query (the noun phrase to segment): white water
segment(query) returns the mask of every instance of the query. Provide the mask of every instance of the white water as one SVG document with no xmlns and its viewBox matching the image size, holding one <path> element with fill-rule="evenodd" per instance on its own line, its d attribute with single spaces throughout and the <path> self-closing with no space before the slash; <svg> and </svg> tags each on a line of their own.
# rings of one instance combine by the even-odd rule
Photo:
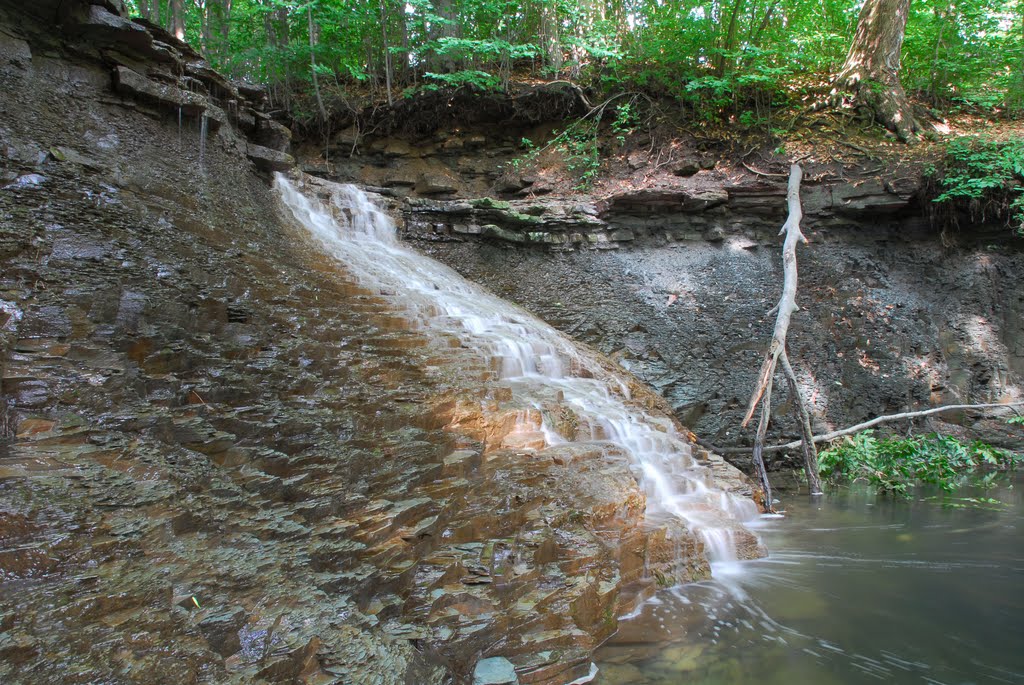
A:
<svg viewBox="0 0 1024 685">
<path fill-rule="evenodd" d="M 333 186 L 333 210 L 306 196 L 282 174 L 276 174 L 275 184 L 285 207 L 320 246 L 359 279 L 361 285 L 402 302 L 413 327 L 454 334 L 468 347 L 476 350 L 495 365 L 520 405 L 536 407 L 561 399 L 580 417 L 580 439 L 612 442 L 623 448 L 647 497 L 647 514 L 676 515 L 703 538 L 711 562 L 728 562 L 737 558 L 732 532 L 759 513 L 753 502 L 715 488 L 708 469 L 694 462 L 689 446 L 666 418 L 654 416 L 629 403 L 629 389 L 624 379 L 609 371 L 555 329 L 517 307 L 468 282 L 450 268 L 400 245 L 393 221 L 373 205 L 365 194 L 353 186 Z M 549 446 L 566 441 L 550 426 L 535 417 L 541 412 L 523 412 L 520 430 Z"/>
</svg>

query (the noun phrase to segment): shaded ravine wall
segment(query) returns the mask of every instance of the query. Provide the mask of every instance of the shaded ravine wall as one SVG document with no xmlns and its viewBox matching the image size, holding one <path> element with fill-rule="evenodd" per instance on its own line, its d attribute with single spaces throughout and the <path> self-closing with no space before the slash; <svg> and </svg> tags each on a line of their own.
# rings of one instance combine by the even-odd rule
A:
<svg viewBox="0 0 1024 685">
<path fill-rule="evenodd" d="M 719 188 L 630 191 L 596 202 L 537 199 L 510 202 L 409 199 L 395 204 L 406 218 L 405 235 L 430 254 L 614 358 L 666 397 L 680 419 L 702 438 L 719 446 L 749 445 L 753 433 L 739 428 L 774 319 L 769 314 L 781 291 L 781 240 L 776 234 L 785 218 L 784 185 L 752 179 Z M 942 237 L 930 227 L 913 185 L 897 189 L 881 178 L 853 182 L 804 185 L 805 232 L 811 244 L 799 246 L 800 306 L 790 333 L 790 353 L 813 411 L 816 433 L 844 427 L 878 415 L 942 404 L 1020 400 L 1024 386 L 1024 262 L 1020 243 L 1005 226 L 966 226 L 957 234 Z M 994 443 L 1021 449 L 1020 438 L 1000 420 L 975 421 L 953 413 L 942 428 L 955 433 L 966 427 Z M 776 388 L 772 439 L 798 439 L 786 389 Z"/>
<path fill-rule="evenodd" d="M 7 683 L 466 683 L 483 658 L 508 659 L 522 683 L 561 683 L 589 673 L 591 650 L 616 629 L 616 617 L 658 586 L 707 576 L 703 544 L 677 523 L 644 520 L 644 497 L 624 457 L 606 444 L 538 453 L 499 447 L 519 411 L 489 364 L 457 341 L 407 330 L 400 299 L 372 295 L 301 239 L 298 229 L 282 220 L 265 172 L 289 165 L 287 131 L 260 111 L 260 90 L 225 80 L 159 29 L 127 20 L 115 0 L 0 4 L 0 383 L 0 681 Z M 728 488 L 749 493 L 749 482 L 718 458 L 694 451 Z M 670 413 L 662 399 L 634 382 L 634 397 L 652 412 Z"/>
</svg>

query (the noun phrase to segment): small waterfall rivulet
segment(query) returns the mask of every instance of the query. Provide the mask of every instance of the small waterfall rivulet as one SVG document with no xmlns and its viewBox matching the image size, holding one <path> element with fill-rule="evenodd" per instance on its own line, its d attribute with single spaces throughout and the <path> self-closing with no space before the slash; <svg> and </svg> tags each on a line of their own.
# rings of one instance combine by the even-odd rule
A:
<svg viewBox="0 0 1024 685">
<path fill-rule="evenodd" d="M 753 501 L 715 488 L 708 468 L 694 461 L 689 446 L 667 418 L 652 415 L 630 403 L 628 383 L 562 334 L 521 309 L 467 281 L 450 268 L 400 245 L 394 222 L 354 186 L 334 186 L 332 200 L 343 223 L 337 222 L 329 208 L 308 197 L 283 175 L 277 174 L 275 184 L 284 205 L 327 253 L 340 261 L 365 287 L 399 297 L 414 326 L 454 334 L 499 366 L 501 377 L 522 405 L 537 407 L 556 398 L 569 405 L 580 419 L 582 438 L 615 442 L 628 454 L 634 472 L 647 496 L 647 516 L 677 516 L 702 537 L 713 565 L 737 559 L 733 533 L 759 514 Z M 549 445 L 566 441 L 553 427 L 540 420 L 539 425 L 523 426 L 534 442 Z"/>
</svg>

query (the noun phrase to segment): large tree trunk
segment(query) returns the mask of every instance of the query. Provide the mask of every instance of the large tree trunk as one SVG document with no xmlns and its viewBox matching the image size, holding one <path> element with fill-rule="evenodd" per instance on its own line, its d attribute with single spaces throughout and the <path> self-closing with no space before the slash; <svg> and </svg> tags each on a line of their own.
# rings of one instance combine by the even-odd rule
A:
<svg viewBox="0 0 1024 685">
<path fill-rule="evenodd" d="M 557 3 L 544 0 L 540 5 L 541 21 L 541 40 L 544 51 L 545 64 L 551 69 L 553 74 L 557 75 L 561 71 L 563 64 L 563 55 L 559 27 L 558 7 Z"/>
<path fill-rule="evenodd" d="M 316 32 L 312 12 L 312 5 L 308 5 L 307 11 L 311 73 L 315 96 L 320 116 L 320 120 L 322 125 L 327 123 L 327 113 L 321 95 L 319 87 L 315 56 L 316 36 Z"/>
<path fill-rule="evenodd" d="M 388 39 L 388 19 L 384 1 L 380 0 L 380 8 L 382 47 L 385 70 L 385 84 L 387 95 L 387 99 L 389 106 L 393 106 L 392 81 L 392 77 L 393 73 L 390 49 L 390 43 Z"/>
<path fill-rule="evenodd" d="M 909 12 L 910 0 L 866 0 L 860 13 L 856 33 L 845 63 L 836 80 L 832 98 L 837 102 L 845 92 L 852 94 L 854 103 L 870 108 L 877 120 L 896 133 L 901 140 L 908 141 L 912 133 L 919 129 L 899 76 L 902 46 Z"/>
<path fill-rule="evenodd" d="M 717 76 L 721 77 L 731 70 L 734 63 L 733 58 L 728 54 L 734 51 L 736 47 L 737 33 L 739 15 L 744 4 L 744 0 L 735 0 L 732 9 L 728 25 L 726 29 L 725 34 L 719 42 L 719 47 L 720 51 L 715 60 L 715 71 Z"/>
<path fill-rule="evenodd" d="M 185 41 L 185 21 L 183 4 L 182 0 L 171 0 L 171 32 L 181 41 Z"/>
</svg>

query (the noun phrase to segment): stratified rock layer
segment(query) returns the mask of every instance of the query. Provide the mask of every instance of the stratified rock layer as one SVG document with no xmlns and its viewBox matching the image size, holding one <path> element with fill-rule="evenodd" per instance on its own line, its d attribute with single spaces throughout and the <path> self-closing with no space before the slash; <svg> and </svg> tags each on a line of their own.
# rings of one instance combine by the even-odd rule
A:
<svg viewBox="0 0 1024 685">
<path fill-rule="evenodd" d="M 265 169 L 284 165 L 285 133 L 248 104 L 259 92 L 224 81 L 157 28 L 124 19 L 117 3 L 41 3 L 29 15 L 4 11 L 0 25 L 0 274 L 0 369 L 4 434 L 0 445 L 0 680 L 6 683 L 437 683 L 507 676 L 510 663 L 520 683 L 564 683 L 589 672 L 591 650 L 615 630 L 615 617 L 657 586 L 707 576 L 703 545 L 677 523 L 644 520 L 645 500 L 622 454 L 607 446 L 563 446 L 540 450 L 512 432 L 521 413 L 487 361 L 457 341 L 409 330 L 400 298 L 371 295 L 282 220 L 266 184 L 246 159 Z M 180 66 L 207 90 L 186 90 L 162 75 L 167 64 Z M 664 406 L 637 386 L 634 394 L 649 412 Z M 738 473 L 730 472 L 736 492 L 750 487 Z M 51 33 L 50 16 L 60 16 L 63 33 Z"/>
</svg>

